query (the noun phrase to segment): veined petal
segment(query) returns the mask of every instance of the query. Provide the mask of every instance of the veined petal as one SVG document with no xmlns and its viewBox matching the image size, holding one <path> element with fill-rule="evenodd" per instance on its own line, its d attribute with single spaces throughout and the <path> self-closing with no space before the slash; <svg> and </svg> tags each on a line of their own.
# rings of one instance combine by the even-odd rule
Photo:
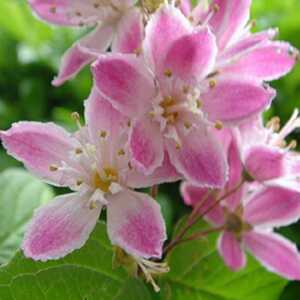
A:
<svg viewBox="0 0 300 300">
<path fill-rule="evenodd" d="M 234 77 L 236 78 L 218 78 L 213 82 L 206 92 L 202 95 L 203 105 L 202 109 L 208 114 L 208 118 L 212 121 L 217 121 L 219 120 L 231 124 L 236 122 L 240 122 L 266 109 L 270 104 L 276 93 L 273 89 L 263 84 L 253 80 L 240 78 Z"/>
<path fill-rule="evenodd" d="M 72 138 L 64 129 L 52 123 L 24 122 L 14 123 L 9 130 L 0 132 L 0 137 L 4 147 L 10 155 L 24 163 L 25 166 L 36 175 L 56 185 L 65 185 L 62 173 L 58 170 L 54 172 L 50 170 L 52 166 L 60 166 L 62 161 L 67 161 L 69 158 L 70 152 L 78 146 L 76 140 Z"/>
<path fill-rule="evenodd" d="M 134 123 L 130 134 L 129 141 L 129 146 L 133 165 L 137 167 L 137 169 L 147 175 L 151 174 L 157 167 L 161 166 L 164 158 L 164 152 L 163 137 L 158 123 L 153 121 L 147 117 L 143 117 Z"/>
<path fill-rule="evenodd" d="M 109 46 L 112 40 L 113 30 L 111 26 L 99 26 L 98 28 L 74 44 L 63 56 L 58 76 L 53 80 L 52 85 L 58 86 L 62 84 L 66 81 L 73 78 L 79 73 L 82 68 L 96 59 L 97 55 L 104 52 Z"/>
<path fill-rule="evenodd" d="M 153 78 L 142 59 L 137 58 L 135 55 L 115 54 L 111 55 L 100 56 L 97 61 L 93 64 L 92 69 L 96 86 L 101 94 L 108 99 L 116 109 L 129 116 L 136 117 L 147 111 L 151 104 L 151 100 L 155 97 L 156 91 Z"/>
<path fill-rule="evenodd" d="M 99 217 L 101 206 L 93 209 L 89 208 L 88 200 L 76 193 L 57 197 L 47 204 L 36 211 L 32 220 L 27 230 L 22 246 L 25 256 L 36 260 L 40 260 L 44 261 L 52 259 L 57 259 L 63 257 L 73 251 L 82 247 L 87 240 L 90 234 L 94 228 Z"/>
<path fill-rule="evenodd" d="M 180 188 L 181 194 L 186 205 L 190 205 L 194 207 L 200 202 L 202 201 L 202 205 L 200 206 L 198 212 L 200 213 L 198 214 L 205 213 L 205 219 L 211 223 L 215 225 L 219 226 L 224 224 L 224 212 L 223 208 L 219 205 L 215 205 L 216 201 L 212 195 L 208 195 L 209 189 L 205 188 L 201 188 L 193 185 L 187 182 L 183 182 Z M 212 209 L 210 208 L 215 207 Z"/>
<path fill-rule="evenodd" d="M 219 49 L 223 49 L 227 47 L 233 40 L 241 34 L 242 30 L 248 21 L 250 13 L 251 0 L 214 0 L 211 6 L 213 10 L 213 6 L 218 6 L 218 11 L 214 13 L 214 14 L 209 23 L 217 37 Z"/>
<path fill-rule="evenodd" d="M 264 146 L 258 146 L 252 147 L 247 151 L 245 158 L 245 167 L 247 171 L 254 178 L 259 181 L 264 181 L 274 179 L 284 175 L 285 171 L 284 163 L 285 153 L 281 150 L 277 148 L 273 148 Z"/>
<path fill-rule="evenodd" d="M 153 173 L 149 175 L 145 175 L 141 173 L 134 169 L 129 170 L 126 176 L 126 186 L 133 188 L 144 188 L 159 184 L 178 181 L 182 178 L 171 163 L 167 151 L 164 154 L 164 159 L 161 166 L 155 169 Z"/>
<path fill-rule="evenodd" d="M 192 30 L 192 26 L 186 17 L 182 13 L 180 10 L 171 5 L 164 5 L 158 10 L 152 16 L 146 28 L 146 35 L 144 46 L 145 55 L 149 62 L 154 68 L 157 72 L 161 73 L 162 62 L 163 62 L 170 47 L 173 42 L 184 35 L 190 33 Z"/>
<path fill-rule="evenodd" d="M 254 78 L 258 80 L 266 80 L 268 81 L 277 79 L 285 75 L 292 69 L 296 62 L 298 58 L 299 54 L 297 50 L 293 48 L 290 44 L 282 42 L 265 42 L 250 50 L 239 57 L 230 64 L 224 67 L 221 71 L 228 73 L 236 73 L 242 76 L 246 76 Z"/>
<path fill-rule="evenodd" d="M 167 53 L 164 63 L 164 68 L 182 80 L 189 81 L 198 81 L 206 77 L 211 71 L 214 66 L 217 53 L 217 48 L 216 41 L 214 36 L 207 27 L 206 27 L 192 33 L 181 37 L 172 43 Z"/>
<path fill-rule="evenodd" d="M 138 9 L 131 9 L 121 18 L 117 25 L 116 36 L 113 43 L 112 47 L 112 51 L 118 53 L 137 53 L 137 54 L 141 51 L 143 36 L 144 36 L 142 15 Z"/>
<path fill-rule="evenodd" d="M 245 267 L 246 263 L 246 256 L 242 249 L 240 244 L 232 233 L 225 231 L 220 237 L 218 243 L 218 249 L 220 254 L 223 258 L 226 265 L 231 269 L 235 271 L 237 271 Z"/>
<path fill-rule="evenodd" d="M 166 140 L 166 144 L 169 155 L 171 161 L 178 171 L 185 176 L 185 178 L 193 184 L 203 187 L 222 187 L 225 185 L 227 178 L 227 167 L 225 155 L 222 150 L 221 146 L 215 137 L 204 128 L 197 129 L 193 129 L 185 135 L 184 133 L 180 135 L 180 139 L 181 145 L 177 145 L 174 140 L 168 139 Z"/>
<path fill-rule="evenodd" d="M 264 188 L 260 191 L 251 197 L 247 203 L 245 208 L 244 215 L 245 220 L 251 224 L 256 225 L 262 225 L 270 227 L 275 227 L 288 225 L 297 221 L 300 217 L 300 191 L 297 191 L 283 187 L 274 186 Z"/>
<path fill-rule="evenodd" d="M 127 190 L 123 190 L 120 192 L 110 197 L 107 211 L 108 233 L 112 244 L 117 245 L 130 254 L 145 258 L 155 257 L 160 258 L 162 254 L 162 250 L 163 244 L 166 238 L 166 233 L 164 221 L 161 213 L 159 204 L 147 194 L 139 193 Z"/>
<path fill-rule="evenodd" d="M 244 235 L 244 241 L 246 246 L 249 250 L 261 263 L 265 267 L 272 272 L 274 272 L 285 278 L 292 280 L 300 280 L 300 255 L 295 245 L 286 239 L 277 234 L 273 233 L 268 233 L 252 232 Z"/>
</svg>

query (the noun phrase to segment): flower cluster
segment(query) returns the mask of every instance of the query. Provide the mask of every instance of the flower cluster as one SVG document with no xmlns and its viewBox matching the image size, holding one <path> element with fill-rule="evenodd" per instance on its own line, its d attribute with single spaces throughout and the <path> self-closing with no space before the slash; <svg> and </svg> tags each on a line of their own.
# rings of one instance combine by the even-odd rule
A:
<svg viewBox="0 0 300 300">
<path fill-rule="evenodd" d="M 26 233 L 22 247 L 25 255 L 36 260 L 57 259 L 84 245 L 94 227 L 102 210 L 106 209 L 108 234 L 111 242 L 132 257 L 147 279 L 156 287 L 151 275 L 168 271 L 167 265 L 157 261 L 179 243 L 190 227 L 202 216 L 212 225 L 212 231 L 222 232 L 218 244 L 218 249 L 226 264 L 233 270 L 241 269 L 246 263 L 245 250 L 249 251 L 267 268 L 287 278 L 300 280 L 300 255 L 294 245 L 274 232 L 275 228 L 290 224 L 300 219 L 300 156 L 293 152 L 295 142 L 286 143 L 285 138 L 300 125 L 298 110 L 280 131 L 279 118 L 274 118 L 264 127 L 261 114 L 269 108 L 277 92 L 266 83 L 289 73 L 297 61 L 298 51 L 285 42 L 275 40 L 277 29 L 272 29 L 255 33 L 250 32 L 254 23 L 249 20 L 251 0 L 200 0 L 195 7 L 189 0 L 174 1 L 152 0 L 28 0 L 32 9 L 40 18 L 60 26 L 85 26 L 94 29 L 71 47 L 63 56 L 59 73 L 52 84 L 59 85 L 72 78 L 86 65 L 91 64 L 93 86 L 90 96 L 85 102 L 85 125 L 81 125 L 78 113 L 72 115 L 79 129 L 70 135 L 62 128 L 51 123 L 19 122 L 6 131 L 1 131 L 0 138 L 8 153 L 24 163 L 27 169 L 51 184 L 70 188 L 72 193 L 57 197 L 48 204 L 37 210 Z M 161 210 L 154 196 L 134 190 L 182 180 L 181 190 L 184 202 L 194 208 L 186 227 L 163 249 L 167 237 Z M 203 236 L 201 232 L 193 238 Z"/>
</svg>

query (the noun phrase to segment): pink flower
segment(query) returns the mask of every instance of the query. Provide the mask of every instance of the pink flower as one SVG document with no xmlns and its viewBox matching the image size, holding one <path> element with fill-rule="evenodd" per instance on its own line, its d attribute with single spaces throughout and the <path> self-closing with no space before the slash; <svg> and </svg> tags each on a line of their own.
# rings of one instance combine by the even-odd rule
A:
<svg viewBox="0 0 300 300">
<path fill-rule="evenodd" d="M 96 25 L 96 28 L 90 33 L 78 41 L 64 54 L 58 76 L 54 79 L 53 84 L 57 86 L 72 78 L 86 65 L 95 60 L 98 54 L 105 52 L 112 44 L 112 50 L 117 52 L 128 53 L 136 52 L 140 48 L 143 36 L 143 31 L 142 16 L 139 10 L 134 7 L 134 0 L 107 0 L 103 1 L 87 0 L 28 0 L 29 4 L 39 17 L 48 22 L 61 26 L 73 26 L 71 27 L 84 26 L 91 27 Z"/>
<path fill-rule="evenodd" d="M 250 78 L 260 81 L 269 81 L 277 79 L 288 73 L 293 67 L 299 56 L 299 52 L 288 43 L 279 41 L 272 41 L 277 33 L 277 29 L 271 29 L 253 34 L 249 31 L 254 23 L 249 22 L 251 0 L 215 0 L 209 5 L 206 4 L 207 1 L 200 1 L 196 8 L 188 12 L 185 8 L 185 13 L 190 16 L 195 26 L 199 24 L 208 24 L 216 37 L 219 51 L 214 71 L 217 74 L 216 81 L 219 76 L 230 76 L 236 74 L 241 77 Z"/>
<path fill-rule="evenodd" d="M 130 189 L 143 187 L 162 182 L 175 180 L 179 177 L 170 164 L 166 155 L 163 164 L 152 176 L 146 177 L 137 173 L 130 165 L 127 150 L 124 146 L 126 142 L 128 129 L 127 124 L 128 120 L 117 111 L 94 90 L 85 104 L 85 117 L 88 124 L 82 128 L 73 135 L 68 134 L 64 129 L 51 123 L 21 122 L 14 124 L 11 129 L 1 132 L 1 140 L 8 153 L 24 163 L 29 170 L 51 184 L 70 188 L 73 192 L 56 198 L 48 204 L 36 211 L 32 221 L 26 233 L 22 247 L 26 256 L 38 260 L 56 259 L 64 256 L 72 251 L 81 247 L 86 242 L 98 219 L 104 206 L 107 210 L 107 218 L 108 234 L 112 243 L 122 248 L 129 254 L 146 259 L 150 257 L 161 257 L 163 243 L 166 238 L 165 227 L 159 205 L 147 194 L 136 192 Z"/>
<path fill-rule="evenodd" d="M 129 140 L 131 153 L 134 165 L 146 174 L 150 174 L 162 163 L 165 151 L 169 153 L 170 160 L 177 170 L 193 184 L 202 186 L 219 187 L 225 186 L 227 170 L 224 154 L 219 143 L 212 132 L 214 126 L 221 127 L 223 123 L 229 125 L 238 123 L 260 112 L 269 105 L 275 94 L 274 90 L 251 78 L 246 78 L 236 75 L 224 76 L 220 75 L 217 81 L 212 78 L 217 56 L 217 46 L 215 37 L 207 26 L 193 27 L 188 19 L 176 8 L 171 5 L 163 5 L 151 18 L 146 28 L 146 35 L 143 49 L 144 57 L 137 57 L 130 55 L 113 54 L 99 57 L 92 67 L 97 89 L 114 107 L 133 120 Z"/>
<path fill-rule="evenodd" d="M 300 217 L 300 184 L 295 180 L 299 174 L 299 157 L 290 154 L 287 149 L 283 150 L 278 147 L 268 148 L 271 141 L 275 144 L 285 138 L 286 134 L 290 133 L 295 127 L 299 126 L 299 120 L 296 112 L 281 132 L 275 134 L 270 131 L 259 126 L 260 130 L 254 130 L 259 122 L 253 122 L 251 127 L 246 123 L 241 133 L 247 133 L 247 137 L 239 145 L 235 136 L 229 132 L 223 133 L 220 137 L 228 158 L 229 170 L 229 180 L 225 189 L 218 193 L 218 197 L 221 197 L 238 186 L 242 179 L 245 169 L 253 179 L 253 183 L 244 183 L 237 191 L 226 198 L 220 204 L 215 205 L 215 195 L 207 194 L 209 190 L 200 188 L 186 182 L 182 185 L 181 190 L 185 203 L 193 206 L 200 205 L 199 214 L 206 213 L 205 218 L 215 226 L 225 229 L 219 239 L 218 246 L 219 251 L 225 262 L 232 269 L 237 271 L 246 265 L 245 249 L 251 253 L 269 270 L 289 279 L 300 279 L 300 255 L 297 251 L 296 246 L 273 231 L 273 229 L 295 223 Z M 284 165 L 278 157 L 279 152 L 291 161 L 289 170 L 294 170 L 294 175 L 281 169 Z M 244 163 L 240 149 L 244 146 L 247 150 L 246 163 Z M 249 151 L 248 144 L 257 145 Z M 203 204 L 198 203 L 208 195 L 209 195 Z"/>
</svg>

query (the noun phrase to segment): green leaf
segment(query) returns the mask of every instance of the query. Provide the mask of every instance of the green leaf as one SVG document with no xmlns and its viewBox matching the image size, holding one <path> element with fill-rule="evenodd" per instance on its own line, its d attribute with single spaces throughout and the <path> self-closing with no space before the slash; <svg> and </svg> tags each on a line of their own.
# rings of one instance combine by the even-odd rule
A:
<svg viewBox="0 0 300 300">
<path fill-rule="evenodd" d="M 21 169 L 9 169 L 0 174 L 0 192 L 1 190 L 0 199 L 0 264 L 7 262 L 15 253 L 18 249 L 23 235 L 25 226 L 32 216 L 33 210 L 53 197 L 52 190 L 46 185 L 37 179 L 34 178 L 25 171 Z"/>
<path fill-rule="evenodd" d="M 256 263 L 253 259 L 249 259 L 248 268 L 238 273 L 233 273 L 226 268 L 217 253 L 215 244 L 217 236 L 213 235 L 204 240 L 190 242 L 182 245 L 173 251 L 169 257 L 171 272 L 160 279 L 161 293 L 155 294 L 149 286 L 138 279 L 129 278 L 123 269 L 112 269 L 112 262 L 113 252 L 106 234 L 106 225 L 101 222 L 97 226 L 90 239 L 84 247 L 61 260 L 44 263 L 25 259 L 20 253 L 12 260 L 10 264 L 0 269 L 0 299 L 9 300 L 30 300 L 34 299 L 53 300 L 67 299 L 74 300 L 134 300 L 139 299 L 148 300 L 276 300 L 287 282 L 266 271 Z M 202 223 L 198 225 L 198 230 L 206 226 Z"/>
<path fill-rule="evenodd" d="M 104 223 L 99 223 L 88 242 L 81 250 L 73 252 L 72 254 L 61 260 L 44 263 L 40 262 L 35 262 L 29 259 L 25 259 L 21 253 L 17 254 L 10 264 L 0 269 L 0 299 L 9 300 L 58 300 L 62 299 L 75 300 L 135 300 L 139 299 L 148 300 L 152 299 L 147 287 L 138 279 L 129 278 L 123 269 L 112 270 L 112 258 L 113 252 L 106 234 L 106 227 Z"/>
</svg>

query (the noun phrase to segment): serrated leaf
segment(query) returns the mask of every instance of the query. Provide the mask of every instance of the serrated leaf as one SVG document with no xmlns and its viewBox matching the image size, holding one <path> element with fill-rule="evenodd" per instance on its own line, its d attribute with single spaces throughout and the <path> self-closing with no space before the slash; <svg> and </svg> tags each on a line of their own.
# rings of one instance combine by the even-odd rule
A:
<svg viewBox="0 0 300 300">
<path fill-rule="evenodd" d="M 15 253 L 18 249 L 27 223 L 31 218 L 35 208 L 49 200 L 54 196 L 52 190 L 45 184 L 30 175 L 25 171 L 21 169 L 9 169 L 0 174 L 0 256 L 0 264 L 7 262 Z"/>
<path fill-rule="evenodd" d="M 152 299 L 147 287 L 139 279 L 129 278 L 123 269 L 112 270 L 112 258 L 113 252 L 107 237 L 105 223 L 99 223 L 86 245 L 80 250 L 75 252 L 63 259 L 44 263 L 26 259 L 20 253 L 14 258 L 10 264 L 0 269 L 0 299 L 11 300 L 61 300 L 108 300 L 112 299 L 117 300 L 135 300 L 139 299 L 148 300 Z"/>
</svg>

